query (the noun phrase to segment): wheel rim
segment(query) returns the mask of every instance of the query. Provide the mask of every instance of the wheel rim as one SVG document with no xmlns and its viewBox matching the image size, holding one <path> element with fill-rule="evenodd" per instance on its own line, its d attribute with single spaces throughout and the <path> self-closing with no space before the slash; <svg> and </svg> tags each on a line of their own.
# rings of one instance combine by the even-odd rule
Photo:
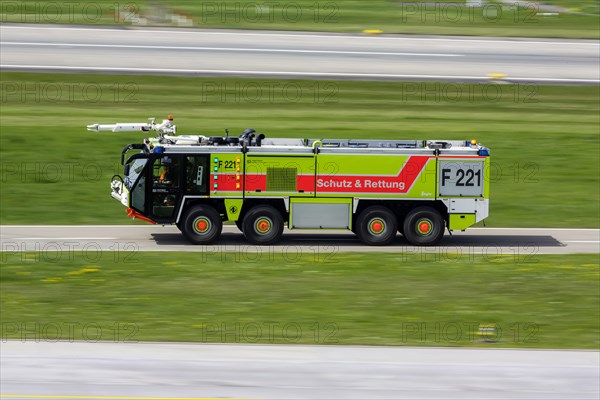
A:
<svg viewBox="0 0 600 400">
<path fill-rule="evenodd" d="M 261 217 L 256 220 L 256 221 L 254 225 L 254 229 L 257 234 L 261 235 L 265 235 L 271 232 L 273 227 L 273 223 L 271 219 L 267 217 Z"/>
<path fill-rule="evenodd" d="M 196 218 L 193 223 L 193 228 L 195 233 L 199 235 L 205 235 L 211 230 L 212 224 L 210 220 L 206 217 L 202 216 Z"/>
<path fill-rule="evenodd" d="M 416 229 L 417 233 L 421 236 L 428 236 L 432 234 L 434 225 L 433 224 L 433 223 L 430 219 L 426 218 L 422 218 L 417 221 L 416 225 Z"/>
<path fill-rule="evenodd" d="M 380 236 L 385 233 L 386 229 L 386 224 L 384 220 L 380 218 L 374 218 L 369 221 L 368 225 L 368 229 L 370 234 L 376 236 Z"/>
</svg>

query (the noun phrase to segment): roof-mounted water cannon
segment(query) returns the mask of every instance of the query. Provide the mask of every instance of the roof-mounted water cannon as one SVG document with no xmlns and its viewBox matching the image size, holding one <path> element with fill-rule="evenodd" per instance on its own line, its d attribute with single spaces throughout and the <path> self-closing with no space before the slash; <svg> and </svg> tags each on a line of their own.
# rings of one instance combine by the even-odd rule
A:
<svg viewBox="0 0 600 400">
<path fill-rule="evenodd" d="M 138 131 L 145 132 L 154 131 L 158 134 L 156 138 L 146 138 L 144 142 L 150 149 L 158 143 L 163 144 L 190 145 L 198 145 L 205 142 L 209 139 L 202 135 L 176 135 L 177 132 L 176 127 L 173 123 L 174 118 L 171 114 L 159 124 L 155 123 L 155 118 L 149 118 L 147 123 L 127 123 L 105 124 L 97 124 L 87 125 L 87 130 L 97 132 L 103 131 L 120 132 L 129 132 Z"/>
<path fill-rule="evenodd" d="M 97 132 L 103 131 L 122 132 L 127 132 L 140 131 L 145 132 L 152 131 L 156 131 L 161 138 L 168 134 L 176 134 L 176 127 L 173 123 L 173 116 L 171 114 L 159 124 L 155 124 L 155 118 L 149 118 L 149 122 L 145 123 L 126 123 L 104 124 L 97 124 L 87 125 L 87 130 Z"/>
</svg>

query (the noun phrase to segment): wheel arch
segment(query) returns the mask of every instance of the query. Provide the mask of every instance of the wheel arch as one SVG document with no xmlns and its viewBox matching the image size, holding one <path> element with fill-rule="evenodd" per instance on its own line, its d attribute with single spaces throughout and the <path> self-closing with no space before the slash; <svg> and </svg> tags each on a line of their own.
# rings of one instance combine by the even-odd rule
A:
<svg viewBox="0 0 600 400">
<path fill-rule="evenodd" d="M 248 198 L 244 200 L 240 213 L 239 218 L 242 222 L 245 216 L 252 208 L 256 206 L 269 205 L 275 208 L 281 215 L 285 224 L 289 219 L 289 213 L 286 207 L 285 202 L 283 198 Z"/>
<path fill-rule="evenodd" d="M 355 212 L 353 214 L 353 226 L 356 221 L 357 216 L 365 209 L 372 206 L 382 206 L 386 207 L 396 215 L 399 224 L 403 223 L 406 216 L 410 211 L 416 208 L 425 206 L 430 207 L 436 210 L 443 216 L 444 220 L 448 223 L 449 213 L 446 205 L 440 200 L 425 200 L 381 199 L 359 199 Z"/>
<path fill-rule="evenodd" d="M 189 209 L 197 205 L 208 205 L 214 208 L 222 217 L 223 221 L 227 221 L 227 213 L 225 208 L 224 199 L 216 199 L 204 197 L 189 196 L 185 196 L 182 200 L 175 219 L 175 224 L 180 224 L 184 216 Z"/>
</svg>

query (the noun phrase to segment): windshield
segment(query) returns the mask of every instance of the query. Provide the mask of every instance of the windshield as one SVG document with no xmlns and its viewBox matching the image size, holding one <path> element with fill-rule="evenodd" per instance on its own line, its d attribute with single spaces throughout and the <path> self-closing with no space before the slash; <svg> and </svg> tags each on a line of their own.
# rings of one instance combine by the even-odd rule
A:
<svg viewBox="0 0 600 400">
<path fill-rule="evenodd" d="M 128 175 L 125 176 L 125 184 L 127 188 L 131 190 L 132 187 L 135 182 L 142 171 L 148 159 L 135 159 L 130 166 Z"/>
</svg>

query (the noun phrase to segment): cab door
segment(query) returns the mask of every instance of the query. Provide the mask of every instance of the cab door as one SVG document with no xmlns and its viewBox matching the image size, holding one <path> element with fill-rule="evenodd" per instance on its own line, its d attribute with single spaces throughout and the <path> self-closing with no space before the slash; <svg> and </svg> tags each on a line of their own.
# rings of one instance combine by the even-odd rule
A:
<svg viewBox="0 0 600 400">
<path fill-rule="evenodd" d="M 148 171 L 149 184 L 147 189 L 148 197 L 146 201 L 147 210 L 150 218 L 158 222 L 170 222 L 174 219 L 175 213 L 179 206 L 181 199 L 183 176 L 183 171 L 182 166 L 183 160 L 181 155 L 164 155 L 149 161 L 153 163 Z"/>
<path fill-rule="evenodd" d="M 137 212 L 143 215 L 146 215 L 147 209 L 146 205 L 147 191 L 147 184 L 146 186 L 148 171 L 148 157 L 139 153 L 129 160 L 128 161 L 124 168 L 124 183 L 125 187 L 129 193 L 129 200 L 127 205 Z"/>
</svg>

